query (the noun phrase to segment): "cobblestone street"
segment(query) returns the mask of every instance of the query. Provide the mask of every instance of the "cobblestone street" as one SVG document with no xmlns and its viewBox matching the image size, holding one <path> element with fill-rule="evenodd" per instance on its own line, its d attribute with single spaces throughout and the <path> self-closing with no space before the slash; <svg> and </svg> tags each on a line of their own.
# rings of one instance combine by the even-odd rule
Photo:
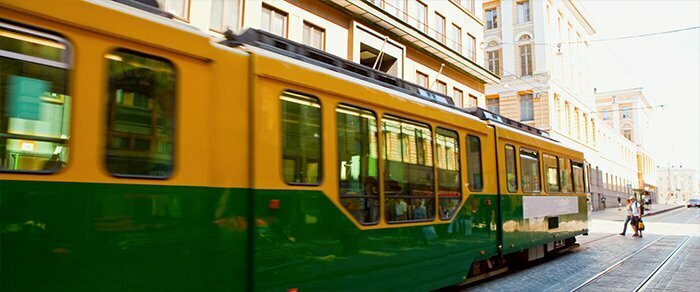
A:
<svg viewBox="0 0 700 292">
<path fill-rule="evenodd" d="M 575 247 L 559 256 L 480 284 L 468 287 L 463 291 L 697 291 L 695 274 L 699 267 L 698 261 L 690 257 L 700 254 L 700 209 L 672 208 L 660 205 L 659 210 L 664 209 L 669 210 L 655 214 L 650 212 L 644 220 L 647 227 L 643 238 L 636 238 L 631 236 L 633 232 L 629 228 L 626 236 L 617 235 L 622 229 L 624 215 L 618 214 L 617 208 L 593 213 L 590 227 L 591 235 L 578 237 L 579 247 Z"/>
</svg>

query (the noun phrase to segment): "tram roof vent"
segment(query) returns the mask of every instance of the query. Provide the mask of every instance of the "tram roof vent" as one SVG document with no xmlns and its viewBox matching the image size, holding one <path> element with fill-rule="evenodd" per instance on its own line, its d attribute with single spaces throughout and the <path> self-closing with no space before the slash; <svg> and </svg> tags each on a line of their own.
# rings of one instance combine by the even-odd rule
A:
<svg viewBox="0 0 700 292">
<path fill-rule="evenodd" d="M 225 34 L 226 40 L 220 43 L 232 47 L 236 47 L 244 44 L 254 46 L 297 59 L 328 69 L 399 91 L 430 101 L 449 107 L 455 108 L 453 99 L 446 95 L 432 91 L 419 85 L 408 82 L 402 79 L 358 63 L 353 62 L 326 52 L 270 33 L 265 31 L 254 29 L 248 29 L 241 34 L 236 35 L 229 29 Z"/>
<path fill-rule="evenodd" d="M 473 107 L 464 109 L 464 111 L 481 119 L 505 125 L 531 134 L 551 140 L 556 141 L 545 131 L 511 119 L 489 111 L 485 109 L 476 107 Z"/>
</svg>

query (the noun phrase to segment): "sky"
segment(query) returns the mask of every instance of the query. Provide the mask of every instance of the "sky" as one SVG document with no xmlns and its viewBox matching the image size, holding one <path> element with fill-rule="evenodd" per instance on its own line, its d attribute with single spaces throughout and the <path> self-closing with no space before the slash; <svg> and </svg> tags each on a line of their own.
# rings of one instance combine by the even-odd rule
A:
<svg viewBox="0 0 700 292">
<path fill-rule="evenodd" d="M 700 28 L 686 31 L 639 38 L 591 43 L 591 52 L 589 56 L 591 64 L 591 85 L 601 91 L 629 88 L 642 87 L 647 100 L 653 105 L 664 105 L 664 108 L 656 108 L 652 117 L 651 134 L 646 142 L 651 153 L 661 167 L 671 166 L 700 169 Z M 619 0 L 615 1 L 603 0 L 582 0 L 578 3 L 585 11 L 597 32 L 591 39 L 603 39 L 658 32 L 700 26 L 700 0 Z"/>
</svg>

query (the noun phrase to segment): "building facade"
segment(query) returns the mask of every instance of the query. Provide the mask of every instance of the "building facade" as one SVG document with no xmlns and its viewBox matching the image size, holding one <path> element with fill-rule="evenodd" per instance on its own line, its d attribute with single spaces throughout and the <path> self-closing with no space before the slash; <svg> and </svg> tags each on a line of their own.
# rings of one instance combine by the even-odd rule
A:
<svg viewBox="0 0 700 292">
<path fill-rule="evenodd" d="M 230 29 L 237 34 L 248 28 L 262 29 L 297 42 L 312 46 L 338 56 L 360 63 L 452 97 L 457 105 L 462 107 L 477 106 L 485 103 L 484 94 L 485 83 L 499 83 L 499 76 L 483 68 L 483 50 L 478 49 L 483 40 L 484 22 L 480 12 L 481 0 L 447 0 L 443 1 L 407 0 L 195 0 L 157 0 L 162 8 L 174 14 L 179 19 L 210 33 L 215 38 L 223 38 L 223 32 Z"/>
<path fill-rule="evenodd" d="M 650 196 L 655 202 L 657 194 L 657 187 L 656 162 L 652 155 L 649 154 L 647 144 L 651 138 L 646 136 L 650 133 L 653 112 L 654 108 L 648 101 L 643 92 L 643 88 L 632 88 L 619 90 L 600 92 L 596 92 L 596 103 L 599 120 L 603 123 L 612 128 L 625 138 L 635 144 L 636 148 L 637 172 L 637 179 L 638 183 L 634 188 Z"/>
<path fill-rule="evenodd" d="M 612 202 L 631 194 L 638 183 L 636 145 L 624 138 L 612 127 L 599 123 L 594 92 L 589 80 L 590 71 L 588 66 L 589 40 L 596 32 L 584 12 L 575 1 L 567 0 L 556 1 L 546 0 L 493 0 L 484 2 L 483 9 L 485 23 L 484 38 L 485 62 L 487 69 L 502 76 L 502 83 L 486 86 L 487 109 L 547 131 L 555 139 L 568 146 L 583 152 L 590 165 L 591 190 L 594 209 L 603 208 L 603 201 Z"/>
<path fill-rule="evenodd" d="M 658 181 L 659 184 L 658 189 L 660 203 L 673 204 L 683 203 L 692 197 L 700 197 L 698 182 L 697 171 L 693 169 L 671 166 L 672 167 L 661 168 L 657 169 Z"/>
</svg>

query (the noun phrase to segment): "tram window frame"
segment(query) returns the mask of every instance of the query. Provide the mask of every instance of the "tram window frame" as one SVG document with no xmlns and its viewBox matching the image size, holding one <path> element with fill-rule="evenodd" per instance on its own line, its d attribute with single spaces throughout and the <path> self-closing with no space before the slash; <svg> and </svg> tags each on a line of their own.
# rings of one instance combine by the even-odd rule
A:
<svg viewBox="0 0 700 292">
<path fill-rule="evenodd" d="M 38 28 L 0 21 L 0 29 L 7 32 L 6 38 L 13 34 L 18 35 L 14 39 L 22 43 L 20 44 L 31 43 L 35 44 L 30 48 L 37 49 L 39 45 L 61 49 L 53 59 L 48 56 L 35 55 L 38 52 L 26 52 L 21 48 L 0 48 L 0 59 L 8 59 L 7 63 L 15 62 L 30 66 L 39 66 L 56 70 L 59 76 L 52 81 L 60 80 L 63 86 L 56 88 L 46 80 L 26 77 L 31 74 L 17 75 L 11 75 L 18 77 L 14 82 L 29 82 L 39 86 L 45 86 L 47 90 L 60 89 L 61 93 L 51 92 L 51 96 L 43 96 L 43 93 L 34 92 L 42 95 L 36 96 L 37 102 L 29 101 L 25 98 L 17 102 L 25 105 L 16 115 L 28 115 L 32 117 L 22 118 L 17 116 L 11 117 L 18 120 L 41 120 L 42 107 L 47 110 L 46 106 L 61 104 L 61 132 L 58 138 L 40 134 L 9 133 L 10 128 L 4 130 L 0 129 L 0 143 L 4 157 L 8 140 L 17 140 L 19 150 L 14 157 L 14 165 L 18 167 L 21 154 L 26 152 L 25 147 L 31 148 L 31 152 L 36 152 L 42 148 L 47 151 L 51 146 L 55 146 L 52 151 L 37 154 L 33 153 L 34 163 L 43 162 L 41 169 L 13 169 L 5 167 L 5 162 L 10 162 L 9 154 L 7 160 L 0 156 L 0 173 L 53 174 L 59 172 L 69 163 L 70 135 L 72 124 L 72 98 L 70 94 L 70 75 L 73 64 L 72 55 L 74 50 L 72 44 L 64 37 L 57 33 Z M 0 115 L 0 120 L 7 118 L 7 122 L 0 121 L 0 126 L 9 126 L 12 111 L 3 111 Z M 10 96 L 5 97 L 0 91 L 0 104 L 4 106 L 9 103 Z M 42 162 L 41 158 L 48 158 Z M 45 49 L 43 53 L 47 53 Z"/>
<path fill-rule="evenodd" d="M 468 134 L 466 138 L 467 154 L 467 171 L 469 186 L 469 190 L 473 192 L 479 192 L 483 191 L 485 182 L 484 180 L 482 159 L 481 142 L 481 138 L 475 135 Z M 474 159 L 470 158 L 470 154 L 472 149 L 471 139 L 476 139 L 475 141 L 478 143 L 477 160 L 476 164 L 473 163 Z M 478 185 L 475 183 L 473 183 L 473 175 L 479 175 L 480 180 Z M 473 173 L 472 171 L 477 169 L 471 169 L 475 166 L 478 166 L 478 173 Z"/>
<path fill-rule="evenodd" d="M 345 103 L 340 103 L 335 107 L 337 132 L 336 130 L 337 159 L 339 172 L 338 177 L 340 203 L 346 211 L 352 215 L 353 219 L 362 225 L 367 226 L 378 224 L 380 220 L 381 200 L 379 189 L 379 142 L 378 138 L 379 134 L 378 120 L 376 112 L 368 109 Z M 367 164 L 366 164 L 368 175 L 362 177 L 362 173 L 365 166 L 362 159 L 364 155 L 361 153 L 359 161 L 360 167 L 358 177 L 363 179 L 358 180 L 361 195 L 347 195 L 343 194 L 343 161 L 340 156 L 341 154 L 341 129 L 340 124 L 341 114 L 350 115 L 355 115 L 358 117 L 368 119 L 365 115 L 370 115 L 374 122 L 373 129 L 371 122 L 367 126 L 368 130 L 371 134 L 368 138 L 366 145 L 360 145 L 367 147 Z M 362 214 L 354 213 L 349 207 L 349 203 L 353 199 L 364 200 L 365 207 L 361 210 Z M 372 159 L 374 157 L 374 176 L 371 175 Z M 363 215 L 367 218 L 373 218 L 373 220 L 359 220 Z M 374 200 L 376 204 L 366 204 L 370 200 Z M 376 193 L 376 195 L 367 195 L 368 190 L 371 193 Z M 369 179 L 374 178 L 374 185 Z M 372 142 L 372 135 L 374 139 Z M 352 157 L 350 161 L 352 163 Z"/>
<path fill-rule="evenodd" d="M 106 135 L 104 159 L 104 164 L 107 170 L 112 176 L 120 178 L 141 179 L 159 179 L 163 180 L 171 178 L 175 171 L 176 163 L 176 146 L 177 138 L 176 134 L 177 120 L 177 102 L 179 98 L 179 73 L 176 64 L 168 58 L 132 49 L 122 47 L 118 47 L 109 51 L 104 55 L 104 59 L 107 60 L 107 85 L 106 98 L 107 96 L 106 128 L 105 135 Z M 112 143 L 109 126 L 112 121 L 110 119 L 113 111 L 115 111 L 111 103 L 112 83 L 111 61 L 123 61 L 123 57 L 118 54 L 124 54 L 147 59 L 151 61 L 164 63 L 171 72 L 172 84 L 172 92 L 169 97 L 170 107 L 170 111 L 163 111 L 162 118 L 166 119 L 170 114 L 169 129 L 163 136 L 170 138 L 165 143 L 159 144 L 158 137 L 155 146 L 149 144 L 148 154 L 157 153 L 161 145 L 166 145 L 170 150 L 167 170 L 161 174 L 122 173 L 113 169 L 114 165 L 110 163 L 110 143 Z M 137 101 L 135 93 L 132 98 L 132 107 L 137 108 Z M 154 101 L 152 106 L 149 99 L 147 106 L 155 108 L 157 102 Z M 142 68 L 149 68 L 141 63 Z M 136 147 L 136 141 L 131 143 Z"/>
<path fill-rule="evenodd" d="M 461 153 L 459 132 L 441 127 L 437 127 L 435 133 L 435 147 L 436 149 L 434 155 L 436 161 L 435 166 L 437 173 L 437 191 L 439 216 L 441 220 L 451 220 L 456 214 L 456 212 L 463 199 L 463 193 L 461 179 L 461 161 L 460 157 Z M 439 147 L 439 142 L 440 137 L 450 138 L 454 139 L 455 146 L 453 154 L 454 154 L 454 161 L 453 163 L 456 169 L 449 169 L 449 159 L 448 153 L 445 153 L 445 168 L 440 169 L 440 163 L 437 162 L 441 159 L 441 155 L 438 151 Z M 456 171 L 456 177 L 455 190 L 446 190 L 449 191 L 455 191 L 457 194 L 457 198 L 451 197 L 442 198 L 441 193 L 442 180 L 441 169 L 443 174 L 449 171 Z M 447 201 L 445 211 L 443 211 L 443 201 Z M 447 151 L 447 146 L 446 148 L 442 151 Z M 456 204 L 454 203 L 456 199 Z"/>
<path fill-rule="evenodd" d="M 563 157 L 558 157 L 559 171 L 560 189 L 562 194 L 568 194 L 574 192 L 573 185 L 573 171 L 571 163 L 572 163 L 571 159 Z M 562 166 L 566 166 L 566 170 L 564 167 Z M 568 171 L 568 174 L 564 173 Z M 568 184 L 567 182 L 568 179 Z"/>
<path fill-rule="evenodd" d="M 518 191 L 518 182 L 517 167 L 517 163 L 516 146 L 509 144 L 504 145 L 504 151 L 506 167 L 505 166 L 506 176 L 505 174 L 506 180 L 506 184 L 508 192 L 515 193 Z M 514 181 L 513 182 L 514 188 L 511 188 L 510 179 L 508 176 L 509 174 L 509 166 L 508 151 L 509 147 L 512 151 L 512 163 L 513 177 Z"/>
<path fill-rule="evenodd" d="M 285 90 L 279 95 L 280 105 L 280 128 L 281 166 L 281 179 L 287 184 L 293 186 L 319 186 L 323 183 L 324 175 L 323 165 L 324 161 L 323 152 L 323 133 L 324 129 L 323 122 L 323 106 L 320 99 L 317 96 L 293 90 Z M 298 99 L 301 104 L 310 103 L 308 100 L 315 100 L 317 107 L 312 104 L 310 106 L 318 109 L 318 158 L 316 172 L 316 178 L 315 182 L 297 182 L 288 180 L 285 174 L 285 161 L 287 160 L 285 157 L 285 151 L 290 149 L 284 146 L 284 112 L 283 101 L 294 103 L 296 102 L 283 99 L 283 97 L 294 99 Z M 305 172 L 294 174 L 297 175 L 306 176 Z M 301 98 L 306 99 L 306 100 L 301 100 Z"/>
<path fill-rule="evenodd" d="M 557 156 L 543 152 L 542 157 L 542 165 L 544 168 L 545 174 L 545 179 L 544 184 L 546 193 L 561 193 L 560 167 Z M 551 184 L 552 179 L 550 175 L 555 175 L 554 180 L 557 184 Z M 557 187 L 554 190 L 553 187 Z"/>
<path fill-rule="evenodd" d="M 572 179 L 573 192 L 578 193 L 585 193 L 585 165 L 582 163 L 577 161 L 571 160 L 572 166 L 572 171 L 573 181 Z M 577 176 L 575 172 L 573 171 L 578 167 L 580 170 L 580 184 L 577 188 Z"/>
<path fill-rule="evenodd" d="M 540 164 L 539 151 L 530 149 L 528 148 L 520 147 L 519 152 L 520 161 L 521 183 L 521 188 L 523 192 L 534 193 L 540 193 L 542 190 L 542 183 L 540 171 Z M 536 182 L 532 185 L 538 187 L 535 189 L 525 188 L 526 178 L 529 178 L 523 168 L 523 159 L 535 160 L 536 165 L 535 169 L 536 173 Z"/>
<path fill-rule="evenodd" d="M 433 128 L 429 124 L 420 122 L 395 115 L 385 114 L 382 117 L 380 130 L 383 138 L 383 145 L 381 145 L 381 158 L 383 162 L 383 179 L 384 187 L 381 195 L 384 202 L 384 218 L 388 224 L 398 224 L 424 222 L 429 222 L 435 220 L 435 205 L 437 200 L 435 176 L 436 167 L 434 161 L 434 147 Z M 430 185 L 424 184 L 425 190 L 418 190 L 424 192 L 430 192 L 430 196 L 410 195 L 404 195 L 403 185 L 408 185 L 409 181 L 391 181 L 391 171 L 405 173 L 419 173 L 419 170 L 412 170 L 405 165 L 414 165 L 429 168 L 428 177 L 424 181 Z M 416 145 L 416 155 L 412 158 L 410 149 L 407 153 L 403 150 L 410 147 L 410 135 L 403 133 L 403 125 L 429 131 L 427 135 L 420 140 L 430 139 L 428 147 L 422 150 Z M 389 143 L 387 127 L 388 122 L 399 126 L 399 135 L 395 142 Z M 425 207 L 425 218 L 415 219 L 415 206 Z M 389 147 L 393 148 L 393 143 L 399 143 L 399 156 L 391 159 L 396 153 L 388 151 Z M 395 215 L 406 219 L 391 220 L 392 207 Z M 423 200 L 420 205 L 414 204 L 413 200 Z M 425 151 L 429 149 L 431 157 L 426 157 Z M 397 195 L 388 195 L 387 192 L 397 192 Z M 397 169 L 392 164 L 402 168 Z M 414 157 L 415 163 L 410 162 Z M 401 215 L 396 214 L 400 209 Z M 414 138 L 416 144 L 419 140 Z M 422 160 L 420 153 L 423 153 Z M 397 157 L 401 161 L 395 160 Z M 407 204 L 407 199 L 411 204 Z M 398 187 L 398 191 L 394 189 Z"/>
</svg>

